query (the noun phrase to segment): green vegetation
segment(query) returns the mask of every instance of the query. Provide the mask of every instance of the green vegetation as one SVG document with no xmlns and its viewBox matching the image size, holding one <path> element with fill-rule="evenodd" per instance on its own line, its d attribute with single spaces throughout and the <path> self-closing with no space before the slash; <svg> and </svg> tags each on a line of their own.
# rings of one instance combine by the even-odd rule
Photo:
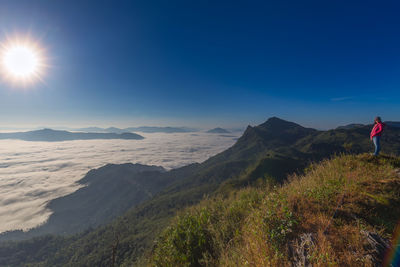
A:
<svg viewBox="0 0 400 267">
<path fill-rule="evenodd" d="M 400 215 L 400 158 L 383 156 L 377 158 L 364 154 L 358 156 L 350 155 L 340 156 L 309 167 L 304 175 L 293 175 L 288 182 L 281 186 L 252 187 L 234 192 L 227 198 L 218 197 L 205 200 L 179 214 L 157 239 L 149 264 L 153 266 L 288 266 L 291 260 L 287 245 L 303 233 L 313 233 L 317 238 L 308 260 L 318 266 L 367 266 L 372 265 L 367 256 L 366 240 L 361 231 L 366 230 L 379 233 L 390 239 Z"/>
<path fill-rule="evenodd" d="M 258 206 L 266 193 L 255 190 L 242 190 L 234 194 L 227 199 L 219 197 L 202 201 L 199 205 L 190 208 L 175 218 L 173 224 L 164 230 L 157 242 L 153 254 L 154 265 L 159 266 L 199 266 L 203 265 L 211 266 L 215 264 L 215 260 L 224 249 L 230 245 L 230 241 L 233 240 L 240 235 L 240 231 L 243 221 L 249 214 L 251 207 Z"/>
</svg>

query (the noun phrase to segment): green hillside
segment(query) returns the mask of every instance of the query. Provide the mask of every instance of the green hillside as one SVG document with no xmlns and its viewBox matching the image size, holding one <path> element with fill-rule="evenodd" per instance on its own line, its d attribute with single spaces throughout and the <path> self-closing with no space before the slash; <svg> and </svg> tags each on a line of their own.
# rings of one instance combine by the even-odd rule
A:
<svg viewBox="0 0 400 267">
<path fill-rule="evenodd" d="M 271 186 L 271 184 L 234 191 L 227 199 L 218 197 L 204 200 L 199 204 L 180 213 L 158 238 L 150 258 L 149 266 L 290 266 L 296 259 L 292 251 L 302 237 L 309 236 L 309 244 L 305 251 L 307 263 L 317 266 L 373 266 L 381 264 L 382 256 L 374 252 L 368 241 L 368 235 L 377 235 L 390 240 L 400 216 L 400 158 L 384 156 L 377 158 L 364 154 L 359 156 L 342 156 L 311 166 L 303 176 L 294 175 L 282 186 Z"/>
<path fill-rule="evenodd" d="M 83 187 L 68 195 L 54 199 L 48 202 L 47 206 L 52 212 L 46 223 L 28 231 L 17 230 L 15 231 L 10 231 L 0 234 L 0 241 L 13 240 L 25 240 L 34 237 L 51 234 L 61 234 L 65 236 L 85 231 L 85 230 L 103 225 L 108 223 L 134 206 L 145 201 L 164 188 L 169 184 L 173 182 L 173 179 L 165 176 L 166 171 L 161 167 L 127 163 L 125 164 L 108 164 L 100 168 L 90 170 L 82 179 L 78 181 Z"/>
<path fill-rule="evenodd" d="M 37 266 L 113 266 L 122 266 L 143 265 L 143 260 L 149 257 L 155 239 L 169 224 L 176 214 L 186 208 L 197 204 L 206 197 L 228 196 L 245 187 L 263 184 L 281 184 L 289 174 L 296 173 L 301 174 L 306 166 L 339 153 L 360 153 L 372 150 L 372 144 L 368 139 L 370 127 L 345 130 L 318 131 L 276 118 L 272 118 L 257 127 L 248 127 L 243 135 L 232 147 L 200 164 L 194 164 L 164 173 L 175 182 L 138 206 L 134 206 L 130 210 L 107 225 L 70 237 L 61 238 L 53 236 L 37 238 L 29 241 L 16 243 L 12 242 L 0 245 L 0 265 L 20 266 L 27 263 Z M 400 128 L 387 129 L 382 139 L 383 152 L 390 154 L 400 154 Z"/>
</svg>

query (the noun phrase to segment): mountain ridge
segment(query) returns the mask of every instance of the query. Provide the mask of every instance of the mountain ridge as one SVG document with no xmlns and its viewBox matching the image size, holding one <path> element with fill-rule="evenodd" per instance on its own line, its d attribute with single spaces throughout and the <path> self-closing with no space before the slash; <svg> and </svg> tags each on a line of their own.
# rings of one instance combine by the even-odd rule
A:
<svg viewBox="0 0 400 267">
<path fill-rule="evenodd" d="M 207 133 L 213 133 L 226 134 L 231 132 L 227 130 L 219 127 L 215 128 L 214 128 L 207 131 Z"/>
<path fill-rule="evenodd" d="M 145 138 L 140 135 L 133 133 L 126 133 L 128 132 L 118 134 L 116 133 L 92 133 L 76 132 L 72 132 L 61 130 L 56 130 L 45 128 L 45 129 L 23 132 L 0 133 L 0 139 L 14 139 L 28 141 L 36 141 L 55 142 L 62 141 L 83 140 L 106 139 L 113 139 L 136 140 L 140 140 Z"/>
<path fill-rule="evenodd" d="M 61 235 L 73 234 L 87 230 L 89 228 L 94 228 L 107 223 L 133 206 L 137 205 L 150 198 L 174 179 L 164 179 L 163 174 L 167 172 L 163 167 L 157 166 L 151 166 L 139 164 L 126 163 L 124 164 L 108 164 L 102 167 L 90 170 L 83 178 L 76 182 L 83 187 L 72 193 L 52 200 L 47 203 L 46 208 L 53 211 L 49 218 L 44 224 L 24 232 L 21 230 L 10 231 L 0 234 L 0 241 L 11 240 L 23 240 L 41 235 L 54 234 L 63 234 Z"/>
</svg>

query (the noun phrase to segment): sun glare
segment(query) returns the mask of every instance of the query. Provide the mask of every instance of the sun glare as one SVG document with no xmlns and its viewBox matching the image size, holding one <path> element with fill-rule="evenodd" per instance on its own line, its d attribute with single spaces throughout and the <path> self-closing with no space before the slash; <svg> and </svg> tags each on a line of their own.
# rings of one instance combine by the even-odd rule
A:
<svg viewBox="0 0 400 267">
<path fill-rule="evenodd" d="M 33 74 L 37 71 L 38 65 L 38 59 L 36 54 L 31 48 L 22 46 L 17 46 L 9 49 L 5 54 L 3 63 L 5 67 L 10 73 L 16 77 L 26 77 Z"/>
<path fill-rule="evenodd" d="M 7 43 L 2 45 L 0 53 L 1 61 L 1 74 L 4 79 L 13 83 L 21 83 L 25 84 L 33 82 L 41 79 L 45 65 L 42 51 L 36 43 L 29 41 L 8 41 Z"/>
</svg>

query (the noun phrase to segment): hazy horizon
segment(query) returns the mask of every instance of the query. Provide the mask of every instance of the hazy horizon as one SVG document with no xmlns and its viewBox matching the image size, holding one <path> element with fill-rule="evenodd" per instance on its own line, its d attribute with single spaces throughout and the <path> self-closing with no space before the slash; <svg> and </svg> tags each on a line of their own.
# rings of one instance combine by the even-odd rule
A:
<svg viewBox="0 0 400 267">
<path fill-rule="evenodd" d="M 224 125 L 223 123 L 217 124 L 202 125 L 194 124 L 167 124 L 163 123 L 159 124 L 153 123 L 146 124 L 145 122 L 142 124 L 107 124 L 103 123 L 99 124 L 66 124 L 62 125 L 58 124 L 39 124 L 1 125 L 0 127 L 0 131 L 27 130 L 27 131 L 48 128 L 56 130 L 68 130 L 75 131 L 79 129 L 86 128 L 101 128 L 105 129 L 113 127 L 121 129 L 131 128 L 146 127 L 163 127 L 184 128 L 191 129 L 199 131 L 203 131 L 219 127 L 229 130 L 232 130 L 237 132 L 242 131 L 248 126 L 256 126 L 265 122 L 269 118 L 265 118 L 265 120 L 257 122 L 245 124 L 229 125 Z M 351 124 L 373 124 L 373 120 L 354 121 L 350 120 L 343 120 L 343 122 L 334 124 L 330 124 L 330 127 L 319 127 L 311 122 L 302 123 L 298 121 L 287 119 L 281 118 L 283 117 L 275 116 L 281 119 L 287 120 L 301 125 L 302 126 L 307 127 L 314 128 L 318 130 L 325 130 L 334 129 L 340 126 L 343 126 Z M 400 121 L 400 117 L 395 116 L 388 119 L 383 117 L 383 121 Z"/>
</svg>

